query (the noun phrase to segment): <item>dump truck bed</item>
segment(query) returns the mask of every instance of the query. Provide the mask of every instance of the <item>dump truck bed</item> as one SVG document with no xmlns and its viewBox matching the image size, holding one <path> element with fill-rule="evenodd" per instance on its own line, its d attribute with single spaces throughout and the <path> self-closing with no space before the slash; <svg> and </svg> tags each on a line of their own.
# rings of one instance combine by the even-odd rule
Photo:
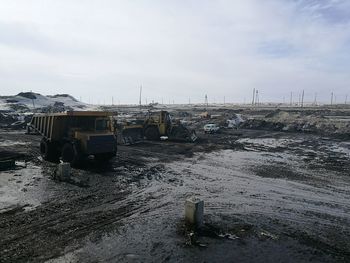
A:
<svg viewBox="0 0 350 263">
<path fill-rule="evenodd" d="M 83 128 L 87 128 L 94 122 L 96 118 L 101 118 L 108 117 L 113 114 L 108 112 L 88 111 L 75 111 L 73 112 L 58 113 L 44 114 L 37 114 L 33 116 L 31 121 L 29 124 L 28 129 L 33 129 L 44 137 L 49 140 L 57 140 L 65 136 L 68 128 L 76 127 Z"/>
</svg>

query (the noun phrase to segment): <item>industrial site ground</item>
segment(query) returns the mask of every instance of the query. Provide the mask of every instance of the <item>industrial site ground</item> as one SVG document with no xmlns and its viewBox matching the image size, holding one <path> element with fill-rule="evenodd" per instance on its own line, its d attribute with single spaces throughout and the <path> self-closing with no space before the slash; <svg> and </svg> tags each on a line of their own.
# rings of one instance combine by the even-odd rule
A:
<svg viewBox="0 0 350 263">
<path fill-rule="evenodd" d="M 237 129 L 223 129 L 217 134 L 203 134 L 202 124 L 211 120 L 194 122 L 199 140 L 194 143 L 163 141 L 149 141 L 129 146 L 119 145 L 117 156 L 108 163 L 97 163 L 91 160 L 73 169 L 73 179 L 68 182 L 58 181 L 53 177 L 58 164 L 42 161 L 39 152 L 40 136 L 25 135 L 23 130 L 0 129 L 0 145 L 2 150 L 18 155 L 15 169 L 0 172 L 0 262 L 350 262 L 350 141 L 348 131 L 342 132 L 310 128 L 303 125 L 304 130 L 280 127 L 281 120 L 272 125 L 256 119 Z M 195 231 L 184 223 L 184 204 L 187 197 L 196 196 L 204 201 L 204 228 Z M 241 111 L 242 115 L 286 116 L 285 111 L 267 110 Z M 343 119 L 347 128 L 349 124 L 349 108 L 328 112 L 336 119 Z M 215 109 L 212 114 L 223 115 L 228 109 Z M 310 114 L 316 118 L 326 110 L 320 109 Z M 299 109 L 292 112 L 302 112 L 307 110 Z M 184 111 L 173 109 L 176 114 Z"/>
</svg>

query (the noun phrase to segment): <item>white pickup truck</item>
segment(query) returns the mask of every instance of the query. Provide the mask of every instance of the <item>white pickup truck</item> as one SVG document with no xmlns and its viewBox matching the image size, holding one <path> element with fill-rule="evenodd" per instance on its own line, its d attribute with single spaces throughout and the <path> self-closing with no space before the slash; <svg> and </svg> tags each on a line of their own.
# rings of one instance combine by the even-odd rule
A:
<svg viewBox="0 0 350 263">
<path fill-rule="evenodd" d="M 215 133 L 219 132 L 220 128 L 220 127 L 215 124 L 206 124 L 204 127 L 204 132 L 207 133 Z"/>
</svg>

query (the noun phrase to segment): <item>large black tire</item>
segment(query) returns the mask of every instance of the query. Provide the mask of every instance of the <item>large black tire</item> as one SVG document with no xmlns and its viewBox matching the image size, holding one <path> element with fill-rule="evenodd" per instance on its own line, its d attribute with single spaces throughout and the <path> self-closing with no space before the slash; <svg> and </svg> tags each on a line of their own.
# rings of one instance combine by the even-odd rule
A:
<svg viewBox="0 0 350 263">
<path fill-rule="evenodd" d="M 44 138 L 43 138 L 40 143 L 40 149 L 41 155 L 44 160 L 51 161 L 57 161 L 59 157 L 59 156 L 56 145 L 53 143 L 48 141 Z"/>
<path fill-rule="evenodd" d="M 111 152 L 113 153 L 107 153 L 95 154 L 94 157 L 96 161 L 101 162 L 107 162 L 111 159 L 116 156 L 116 152 Z"/>
<path fill-rule="evenodd" d="M 64 162 L 68 162 L 72 165 L 76 165 L 77 164 L 81 161 L 81 157 L 78 151 L 76 146 L 71 143 L 65 143 L 62 148 L 61 155 L 62 161 Z"/>
<path fill-rule="evenodd" d="M 145 137 L 149 140 L 154 140 L 152 141 L 160 140 L 160 136 L 158 128 L 154 126 L 149 126 L 151 127 L 147 127 L 145 131 Z"/>
</svg>

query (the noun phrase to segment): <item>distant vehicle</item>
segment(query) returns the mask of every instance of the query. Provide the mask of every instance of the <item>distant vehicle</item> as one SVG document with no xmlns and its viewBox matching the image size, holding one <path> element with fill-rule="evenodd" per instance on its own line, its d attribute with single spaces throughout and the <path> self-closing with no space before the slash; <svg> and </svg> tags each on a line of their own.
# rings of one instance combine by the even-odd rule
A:
<svg viewBox="0 0 350 263">
<path fill-rule="evenodd" d="M 215 133 L 219 132 L 220 128 L 220 127 L 215 124 L 206 124 L 204 127 L 204 132 L 207 133 Z"/>
<path fill-rule="evenodd" d="M 200 115 L 201 118 L 204 119 L 210 119 L 211 117 L 211 115 L 206 111 L 207 112 L 202 112 Z"/>
</svg>

